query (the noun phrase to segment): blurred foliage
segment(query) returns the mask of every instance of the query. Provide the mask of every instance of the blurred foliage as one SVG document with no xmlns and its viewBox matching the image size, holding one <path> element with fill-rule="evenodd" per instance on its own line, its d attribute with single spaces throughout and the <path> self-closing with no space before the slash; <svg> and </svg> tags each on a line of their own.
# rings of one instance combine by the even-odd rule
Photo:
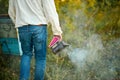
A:
<svg viewBox="0 0 120 80">
<path fill-rule="evenodd" d="M 88 21 L 86 23 L 87 25 L 84 27 L 92 28 L 88 25 L 91 24 L 91 18 L 94 19 L 94 26 L 92 26 L 93 29 L 94 27 L 95 28 L 97 33 L 109 36 L 111 37 L 111 36 L 115 38 L 120 37 L 120 14 L 119 16 L 120 10 L 120 1 L 118 0 L 75 0 L 77 1 L 71 0 L 54 0 L 56 1 L 57 9 L 60 15 L 61 22 L 65 21 L 63 22 L 66 23 L 71 23 L 67 25 L 72 32 L 74 28 L 73 29 L 74 24 L 72 24 L 73 22 L 72 17 L 75 13 L 77 11 L 80 9 L 85 13 L 88 18 Z M 109 39 L 108 36 L 107 39 Z"/>
<path fill-rule="evenodd" d="M 8 10 L 8 0 L 0 0 L 0 14 L 7 14 Z"/>
<path fill-rule="evenodd" d="M 53 54 L 52 53 L 50 49 L 48 49 L 47 60 L 47 66 L 46 71 L 45 80 L 113 80 L 108 76 L 114 76 L 114 80 L 120 80 L 120 71 L 119 64 L 120 54 L 119 56 L 120 48 L 119 42 L 120 34 L 120 0 L 55 0 L 55 2 L 59 16 L 61 25 L 63 32 L 63 39 L 70 43 L 75 47 L 79 47 L 83 46 L 82 42 L 86 40 L 90 36 L 95 33 L 100 35 L 102 39 L 105 48 L 105 52 L 100 52 L 103 53 L 99 55 L 102 57 L 93 63 L 87 64 L 86 65 L 84 69 L 83 67 L 79 74 L 79 72 L 78 71 L 68 58 L 69 57 L 63 56 L 59 56 L 59 57 Z M 18 80 L 19 69 L 18 71 L 19 64 L 16 63 L 19 62 L 18 58 L 12 61 L 10 57 L 9 59 L 1 53 L 0 54 L 0 80 Z M 8 0 L 0 0 L 0 14 L 6 14 L 8 9 Z M 49 43 L 52 37 L 51 27 L 48 27 L 48 43 Z M 34 67 L 33 63 L 31 73 L 33 74 Z M 13 64 L 9 65 L 9 61 L 13 62 Z M 112 68 L 108 68 L 112 66 L 114 67 Z M 13 65 L 17 64 L 17 66 Z M 117 41 L 115 40 L 118 39 Z"/>
</svg>

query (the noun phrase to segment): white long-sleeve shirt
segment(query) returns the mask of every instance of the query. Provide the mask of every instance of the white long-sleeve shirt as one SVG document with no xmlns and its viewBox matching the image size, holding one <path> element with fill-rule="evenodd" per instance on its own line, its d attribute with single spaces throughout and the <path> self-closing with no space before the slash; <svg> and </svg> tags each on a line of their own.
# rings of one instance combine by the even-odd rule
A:
<svg viewBox="0 0 120 80">
<path fill-rule="evenodd" d="M 62 33 L 61 27 L 60 26 L 59 19 L 56 9 L 55 5 L 54 0 L 9 0 L 9 8 L 8 13 L 10 17 L 14 23 L 16 28 L 18 27 L 22 27 L 24 25 L 29 25 L 27 24 L 35 25 L 46 24 L 51 23 L 52 25 L 52 30 L 54 35 L 61 35 Z"/>
</svg>

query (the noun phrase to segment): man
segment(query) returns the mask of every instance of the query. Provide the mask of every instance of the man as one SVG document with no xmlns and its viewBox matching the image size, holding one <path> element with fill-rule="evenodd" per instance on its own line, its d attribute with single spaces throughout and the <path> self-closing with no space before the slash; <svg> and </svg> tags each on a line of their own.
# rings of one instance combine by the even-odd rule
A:
<svg viewBox="0 0 120 80">
<path fill-rule="evenodd" d="M 57 14 L 54 2 L 54 0 L 9 0 L 9 10 L 8 12 L 10 17 L 15 25 L 16 28 L 18 29 L 20 41 L 21 42 L 21 46 L 23 54 L 21 57 L 20 70 L 20 80 L 29 80 L 30 72 L 30 65 L 31 59 L 33 55 L 33 51 L 34 51 L 35 61 L 35 71 L 34 80 L 43 80 L 44 78 L 44 74 L 46 62 L 46 45 L 47 33 L 46 28 L 47 30 L 47 24 L 50 23 L 52 24 L 52 29 L 54 37 L 55 36 L 59 36 L 61 40 L 62 39 L 62 35 L 61 37 L 62 31 L 59 22 L 58 14 Z"/>
</svg>

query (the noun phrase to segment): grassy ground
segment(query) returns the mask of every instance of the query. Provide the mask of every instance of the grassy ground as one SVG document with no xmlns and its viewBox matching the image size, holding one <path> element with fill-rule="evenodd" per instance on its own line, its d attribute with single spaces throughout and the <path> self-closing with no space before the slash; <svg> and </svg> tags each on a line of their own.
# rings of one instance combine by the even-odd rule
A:
<svg viewBox="0 0 120 80">
<path fill-rule="evenodd" d="M 86 35 L 84 32 L 82 29 L 81 33 L 84 33 L 86 36 L 82 37 L 83 35 L 79 34 L 77 35 L 80 37 L 78 41 L 79 42 L 79 46 L 78 44 L 76 41 L 72 40 L 68 41 L 72 46 L 66 50 L 63 51 L 59 56 L 52 54 L 52 53 L 48 48 L 47 59 L 47 63 L 45 75 L 45 80 L 120 80 L 120 53 L 119 55 L 120 49 L 120 38 L 107 41 L 102 41 L 101 43 L 101 39 L 98 35 L 91 33 L 90 33 L 91 35 Z M 19 56 L 15 56 L 7 55 L 0 53 L 0 80 L 18 80 L 19 74 L 19 66 L 20 58 Z M 34 71 L 33 73 L 34 67 L 34 59 L 32 60 L 31 75 L 31 80 L 33 80 L 33 79 Z M 74 38 L 75 39 L 79 38 L 76 36 L 73 36 L 76 34 L 71 33 Z M 69 37 L 68 36 L 65 40 L 69 39 Z"/>
</svg>

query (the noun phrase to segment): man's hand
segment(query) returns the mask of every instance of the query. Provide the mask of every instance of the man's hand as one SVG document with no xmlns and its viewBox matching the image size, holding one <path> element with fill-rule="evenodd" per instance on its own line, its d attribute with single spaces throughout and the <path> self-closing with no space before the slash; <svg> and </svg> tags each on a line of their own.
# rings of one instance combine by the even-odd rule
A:
<svg viewBox="0 0 120 80">
<path fill-rule="evenodd" d="M 54 37 L 59 37 L 59 40 L 62 41 L 62 35 L 54 35 Z"/>
<path fill-rule="evenodd" d="M 62 35 L 54 35 L 50 43 L 49 44 L 48 48 L 49 46 L 49 48 L 55 44 L 56 42 L 61 41 L 62 41 Z"/>
</svg>

